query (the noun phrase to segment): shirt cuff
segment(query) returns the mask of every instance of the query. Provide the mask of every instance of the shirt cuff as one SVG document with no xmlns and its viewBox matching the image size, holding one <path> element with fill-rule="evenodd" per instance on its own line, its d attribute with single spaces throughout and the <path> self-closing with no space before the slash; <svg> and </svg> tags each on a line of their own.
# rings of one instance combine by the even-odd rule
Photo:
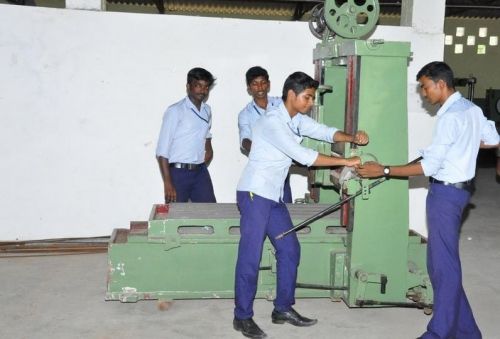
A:
<svg viewBox="0 0 500 339">
<path fill-rule="evenodd" d="M 301 163 L 309 167 L 313 165 L 313 164 L 316 160 L 319 154 L 319 152 L 309 149 L 307 149 L 307 151 L 304 155 L 304 159 Z"/>
<path fill-rule="evenodd" d="M 329 127 L 329 131 L 327 135 L 326 140 L 327 141 L 331 143 L 334 143 L 334 134 L 340 130 L 334 127 Z"/>
</svg>

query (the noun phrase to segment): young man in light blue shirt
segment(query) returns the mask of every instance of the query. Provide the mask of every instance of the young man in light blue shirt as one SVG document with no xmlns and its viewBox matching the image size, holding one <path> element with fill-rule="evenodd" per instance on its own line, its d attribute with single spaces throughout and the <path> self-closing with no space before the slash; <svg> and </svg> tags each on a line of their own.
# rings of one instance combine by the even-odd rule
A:
<svg viewBox="0 0 500 339">
<path fill-rule="evenodd" d="M 473 187 L 473 181 L 479 148 L 498 148 L 499 136 L 492 121 L 488 121 L 479 107 L 462 97 L 460 93 L 455 91 L 453 83 L 453 73 L 450 67 L 442 62 L 431 62 L 422 68 L 417 75 L 417 80 L 420 84 L 422 96 L 431 104 L 440 104 L 432 142 L 422 153 L 423 158 L 420 163 L 397 166 L 384 166 L 377 163 L 367 163 L 356 170 L 364 177 L 376 177 L 387 176 L 404 177 L 420 175 L 429 176 L 430 182 L 426 205 L 428 232 L 427 257 L 427 266 L 434 293 L 433 314 L 426 331 L 420 338 L 428 339 L 441 338 L 457 338 L 480 339 L 482 335 L 477 325 L 463 288 L 459 250 L 460 227 L 464 208 L 468 204 Z"/>
<path fill-rule="evenodd" d="M 368 136 L 361 130 L 353 136 L 319 123 L 304 114 L 310 110 L 313 104 L 318 83 L 306 74 L 301 72 L 295 72 L 286 79 L 283 90 L 283 102 L 275 109 L 269 111 L 254 124 L 252 131 L 252 145 L 249 156 L 249 160 L 242 174 L 237 187 L 237 200 L 241 215 L 240 224 L 240 239 L 235 280 L 235 304 L 233 328 L 249 338 L 263 338 L 267 336 L 253 320 L 253 304 L 256 292 L 259 267 L 265 237 L 268 236 L 276 250 L 277 268 L 277 291 L 272 314 L 272 322 L 278 324 L 289 323 L 295 326 L 310 326 L 315 324 L 318 320 L 303 317 L 293 309 L 297 270 L 300 259 L 300 246 L 295 233 L 280 240 L 275 240 L 276 236 L 293 227 L 289 212 L 282 200 L 284 181 L 293 160 L 308 166 L 357 166 L 361 162 L 358 157 L 346 159 L 322 154 L 299 144 L 305 136 L 329 142 L 351 142 L 361 145 L 368 143 Z"/>
<path fill-rule="evenodd" d="M 245 106 L 238 116 L 238 122 L 240 142 L 240 146 L 244 153 L 248 155 L 250 151 L 252 143 L 252 128 L 258 119 L 268 111 L 277 108 L 282 101 L 281 97 L 274 97 L 268 95 L 271 85 L 268 73 L 265 69 L 259 66 L 254 66 L 247 70 L 246 75 L 247 91 L 252 96 L 253 100 Z M 283 202 L 288 203 L 292 203 L 292 197 L 290 183 L 290 175 L 286 176 L 284 187 Z"/>
<path fill-rule="evenodd" d="M 213 156 L 210 131 L 212 120 L 211 109 L 205 102 L 208 97 L 211 88 L 215 80 L 211 73 L 202 68 L 193 68 L 188 72 L 186 89 L 187 97 L 167 108 L 164 115 L 156 151 L 158 161 L 164 185 L 165 203 L 176 202 L 216 202 L 212 182 L 207 167 Z"/>
</svg>

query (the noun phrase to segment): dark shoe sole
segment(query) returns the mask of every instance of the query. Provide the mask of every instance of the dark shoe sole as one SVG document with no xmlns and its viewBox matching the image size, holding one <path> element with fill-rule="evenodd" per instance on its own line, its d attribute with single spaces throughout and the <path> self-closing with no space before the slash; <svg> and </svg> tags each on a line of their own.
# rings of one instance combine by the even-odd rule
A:
<svg viewBox="0 0 500 339">
<path fill-rule="evenodd" d="M 245 337 L 256 339 L 262 339 L 267 337 L 268 336 L 264 333 L 263 335 L 252 335 L 245 333 L 244 333 L 242 328 L 233 324 L 233 326 L 234 330 L 235 330 L 242 333 Z"/>
<path fill-rule="evenodd" d="M 277 324 L 283 324 L 288 323 L 294 326 L 301 327 L 307 327 L 315 325 L 317 322 L 317 320 L 313 321 L 309 323 L 297 324 L 293 323 L 288 320 L 276 319 L 272 319 L 272 323 Z"/>
<path fill-rule="evenodd" d="M 283 324 L 287 321 L 283 320 L 278 320 L 272 319 L 272 323 L 277 324 Z"/>
</svg>

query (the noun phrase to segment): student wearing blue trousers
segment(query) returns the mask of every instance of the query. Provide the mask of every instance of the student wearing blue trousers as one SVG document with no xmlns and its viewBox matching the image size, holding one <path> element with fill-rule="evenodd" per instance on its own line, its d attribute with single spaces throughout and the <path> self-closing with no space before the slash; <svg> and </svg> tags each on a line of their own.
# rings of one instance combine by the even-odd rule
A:
<svg viewBox="0 0 500 339">
<path fill-rule="evenodd" d="M 283 89 L 282 101 L 276 109 L 269 111 L 256 122 L 252 129 L 252 145 L 247 164 L 242 174 L 237 187 L 237 202 L 241 214 L 240 225 L 241 238 L 239 244 L 235 278 L 235 303 L 233 328 L 249 338 L 263 338 L 267 336 L 253 320 L 253 304 L 256 292 L 260 261 L 265 237 L 269 237 L 276 251 L 277 267 L 277 291 L 271 318 L 273 323 L 278 324 L 289 323 L 295 326 L 312 326 L 318 321 L 304 317 L 293 309 L 297 270 L 300 259 L 300 247 L 296 235 L 292 234 L 280 240 L 274 240 L 277 235 L 293 227 L 289 213 L 283 201 L 284 184 L 292 159 L 308 166 L 356 166 L 361 162 L 358 157 L 346 159 L 322 154 L 299 145 L 304 136 L 329 142 L 351 142 L 361 145 L 368 143 L 368 136 L 362 131 L 357 132 L 354 136 L 321 124 L 304 114 L 310 110 L 313 104 L 318 83 L 306 74 L 301 72 L 292 73 L 286 80 Z"/>
<path fill-rule="evenodd" d="M 187 75 L 187 83 L 186 87 L 187 95 L 184 99 L 168 107 L 164 114 L 156 151 L 157 158 L 164 185 L 164 195 L 166 203 L 175 202 L 216 202 L 211 178 L 207 167 L 213 157 L 213 151 L 211 141 L 211 132 L 212 116 L 210 106 L 205 103 L 215 80 L 211 73 L 202 68 L 197 67 L 190 70 Z"/>
<path fill-rule="evenodd" d="M 423 67 L 416 76 L 421 88 L 421 95 L 431 104 L 437 104 L 441 106 L 437 114 L 437 119 L 431 145 L 422 152 L 423 159 L 420 163 L 398 166 L 384 166 L 377 163 L 367 163 L 356 170 L 362 177 L 373 177 L 388 176 L 403 177 L 419 175 L 425 175 L 429 177 L 430 184 L 426 204 L 428 232 L 427 257 L 427 266 L 434 293 L 433 314 L 426 331 L 420 338 L 429 339 L 478 339 L 482 337 L 473 315 L 462 285 L 462 276 L 459 252 L 459 237 L 463 210 L 469 202 L 479 148 L 498 148 L 499 136 L 492 121 L 488 121 L 479 107 L 462 97 L 460 93 L 455 91 L 453 84 L 453 73 L 450 67 L 442 62 L 431 62 Z"/>
</svg>

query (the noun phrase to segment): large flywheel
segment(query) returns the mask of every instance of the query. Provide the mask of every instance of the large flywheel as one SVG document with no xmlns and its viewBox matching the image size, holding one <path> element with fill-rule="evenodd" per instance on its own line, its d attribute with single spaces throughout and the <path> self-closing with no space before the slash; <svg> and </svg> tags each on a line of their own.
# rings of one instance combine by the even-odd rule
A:
<svg viewBox="0 0 500 339">
<path fill-rule="evenodd" d="M 377 0 L 326 0 L 323 8 L 315 8 L 310 23 L 311 32 L 317 37 L 322 36 L 326 25 L 328 29 L 337 35 L 346 38 L 359 38 L 369 33 L 375 26 L 379 17 L 380 7 Z M 319 17 L 321 14 L 322 18 Z"/>
</svg>

